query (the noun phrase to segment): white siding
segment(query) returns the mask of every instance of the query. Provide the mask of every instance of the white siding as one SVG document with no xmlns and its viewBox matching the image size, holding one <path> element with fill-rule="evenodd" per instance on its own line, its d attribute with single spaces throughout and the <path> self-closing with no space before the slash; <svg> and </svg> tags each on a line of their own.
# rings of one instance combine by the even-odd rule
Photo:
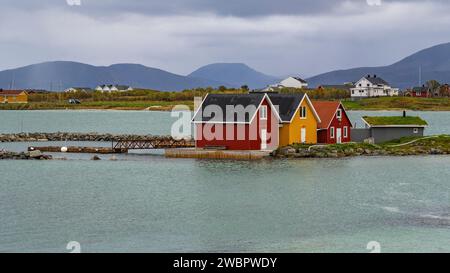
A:
<svg viewBox="0 0 450 273">
<path fill-rule="evenodd" d="M 355 84 L 355 88 L 351 88 L 351 96 L 356 98 L 360 97 L 373 97 L 394 96 L 398 96 L 398 91 L 400 90 L 391 87 L 387 85 L 374 85 L 368 80 L 364 77 Z"/>
<path fill-rule="evenodd" d="M 290 77 L 280 82 L 280 85 L 285 87 L 292 88 L 305 88 L 309 85 L 307 83 L 303 83 L 300 81 L 292 77 Z"/>
</svg>

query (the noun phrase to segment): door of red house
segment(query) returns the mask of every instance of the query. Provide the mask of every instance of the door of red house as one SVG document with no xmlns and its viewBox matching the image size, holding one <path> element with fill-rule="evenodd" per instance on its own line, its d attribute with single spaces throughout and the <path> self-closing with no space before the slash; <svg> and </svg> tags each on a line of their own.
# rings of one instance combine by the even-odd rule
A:
<svg viewBox="0 0 450 273">
<path fill-rule="evenodd" d="M 261 132 L 261 150 L 266 150 L 267 148 L 267 131 L 266 129 L 262 129 Z"/>
<path fill-rule="evenodd" d="M 343 143 L 342 142 L 342 128 L 337 128 L 336 137 L 338 145 L 339 144 Z"/>
</svg>

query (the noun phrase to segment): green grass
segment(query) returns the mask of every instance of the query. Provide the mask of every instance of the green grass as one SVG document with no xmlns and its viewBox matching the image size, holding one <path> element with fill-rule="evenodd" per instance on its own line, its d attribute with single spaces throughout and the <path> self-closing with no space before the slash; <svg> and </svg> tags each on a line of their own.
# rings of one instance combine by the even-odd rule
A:
<svg viewBox="0 0 450 273">
<path fill-rule="evenodd" d="M 146 109 L 155 110 L 167 111 L 171 110 L 174 106 L 179 105 L 186 105 L 192 109 L 193 107 L 193 101 L 84 101 L 80 104 L 70 104 L 66 102 L 57 102 L 31 102 L 27 104 L 0 104 L 0 110 L 44 110 L 71 109 L 75 110 L 90 109 L 101 109 L 134 110 L 142 110 Z"/>
<path fill-rule="evenodd" d="M 410 116 L 404 117 L 400 116 L 400 117 L 396 116 L 390 117 L 386 116 L 378 117 L 374 117 L 364 116 L 363 119 L 368 123 L 371 125 L 375 126 L 390 125 L 417 125 L 424 126 L 428 125 L 426 121 L 425 121 L 419 117 Z"/>
<path fill-rule="evenodd" d="M 384 97 L 380 98 L 369 98 L 358 100 L 353 101 L 349 100 L 343 101 L 343 103 L 347 110 L 406 110 L 429 111 L 450 111 L 450 98 L 423 98 L 401 97 Z"/>
</svg>

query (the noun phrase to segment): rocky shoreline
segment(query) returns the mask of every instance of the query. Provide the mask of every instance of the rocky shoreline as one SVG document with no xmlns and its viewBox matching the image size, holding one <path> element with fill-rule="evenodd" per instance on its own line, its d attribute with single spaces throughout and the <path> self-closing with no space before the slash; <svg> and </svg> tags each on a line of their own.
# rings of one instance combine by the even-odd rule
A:
<svg viewBox="0 0 450 273">
<path fill-rule="evenodd" d="M 50 155 L 47 155 L 43 154 L 39 151 L 24 152 L 18 153 L 11 152 L 7 151 L 0 151 L 0 160 L 51 160 L 54 158 Z"/>
<path fill-rule="evenodd" d="M 155 138 L 157 136 L 149 135 L 120 134 L 110 134 L 88 133 L 77 133 L 59 132 L 54 133 L 27 133 L 5 134 L 0 134 L 0 142 L 37 142 L 60 141 L 81 141 L 102 142 L 106 142 L 117 141 L 121 139 L 125 139 L 142 140 Z M 158 138 L 170 138 L 170 136 L 162 136 Z"/>
<path fill-rule="evenodd" d="M 337 145 L 317 145 L 313 146 L 301 145 L 295 145 L 278 149 L 271 154 L 275 158 L 339 158 L 363 156 L 403 156 L 426 155 L 450 155 L 450 136 L 438 136 L 420 140 L 419 138 L 416 142 L 393 145 L 395 144 L 388 144 L 378 145 L 362 143 L 352 143 Z"/>
</svg>

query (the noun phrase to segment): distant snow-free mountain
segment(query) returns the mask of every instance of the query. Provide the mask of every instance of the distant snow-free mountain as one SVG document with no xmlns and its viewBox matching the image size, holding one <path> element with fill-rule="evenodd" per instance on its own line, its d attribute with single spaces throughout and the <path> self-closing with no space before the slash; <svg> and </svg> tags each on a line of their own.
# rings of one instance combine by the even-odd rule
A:
<svg viewBox="0 0 450 273">
<path fill-rule="evenodd" d="M 266 86 L 277 83 L 280 79 L 273 76 L 266 75 L 253 69 L 245 64 L 239 63 L 217 63 L 204 66 L 189 74 L 190 77 L 200 78 L 218 81 L 219 82 L 226 82 L 234 85 L 239 87 L 244 85 L 248 85 L 252 89 L 267 87 Z"/>
<path fill-rule="evenodd" d="M 262 88 L 280 81 L 277 77 L 267 75 L 257 71 L 244 64 L 238 63 L 217 63 L 204 66 L 186 76 L 171 73 L 160 69 L 148 67 L 138 64 L 117 64 L 109 66 L 96 66 L 74 62 L 59 61 L 36 64 L 0 72 L 0 88 L 31 89 L 62 90 L 72 87 L 95 87 L 102 84 L 116 84 L 127 85 L 137 88 L 145 88 L 163 91 L 177 91 L 200 87 L 218 87 L 222 85 L 229 87 L 240 87 L 247 84 L 251 89 Z M 342 84 L 348 82 L 355 82 L 365 75 L 375 74 L 389 82 L 393 87 L 406 88 L 418 85 L 421 77 L 422 83 L 433 79 L 443 83 L 450 83 L 450 43 L 435 46 L 421 51 L 391 65 L 379 67 L 365 67 L 334 71 L 318 75 L 308 79 L 309 87 L 315 87 L 322 85 Z"/>
<path fill-rule="evenodd" d="M 72 87 L 89 87 L 93 88 L 102 84 L 116 84 L 127 85 L 137 88 L 145 88 L 163 91 L 180 91 L 186 89 L 201 87 L 217 87 L 223 85 L 229 87 L 239 87 L 243 85 L 248 85 L 252 88 L 264 87 L 268 83 L 272 83 L 270 79 L 276 79 L 258 72 L 244 65 L 238 64 L 229 64 L 219 69 L 214 65 L 207 66 L 188 76 L 177 75 L 160 69 L 147 67 L 139 64 L 117 64 L 109 66 L 95 66 L 76 62 L 59 61 L 55 62 L 49 62 L 31 65 L 15 69 L 0 72 L 0 88 L 8 89 L 12 86 L 16 89 L 42 89 L 54 91 L 66 89 Z M 222 76 L 215 73 L 223 73 Z"/>
<path fill-rule="evenodd" d="M 345 70 L 334 71 L 318 75 L 308 79 L 309 84 L 312 88 L 324 84 L 328 85 L 337 84 L 342 84 L 348 82 L 355 82 L 364 76 L 370 74 L 376 74 L 389 82 L 392 86 L 403 89 L 419 85 L 420 77 L 423 83 L 429 80 L 436 80 L 442 83 L 450 83 L 450 43 L 445 43 L 418 52 L 398 62 L 391 65 L 379 67 L 364 67 Z"/>
<path fill-rule="evenodd" d="M 217 82 L 205 79 L 200 79 L 178 75 L 166 71 L 137 64 L 117 64 L 106 67 L 102 66 L 94 66 L 81 63 L 61 61 L 49 62 L 31 65 L 15 69 L 0 72 L 0 88 L 10 88 L 12 81 L 14 89 L 33 89 L 62 90 L 72 87 L 89 87 L 93 88 L 102 84 L 116 84 L 129 85 L 136 88 L 147 88 L 164 91 L 177 91 L 189 88 L 204 87 L 209 86 L 216 87 L 226 83 Z"/>
</svg>

